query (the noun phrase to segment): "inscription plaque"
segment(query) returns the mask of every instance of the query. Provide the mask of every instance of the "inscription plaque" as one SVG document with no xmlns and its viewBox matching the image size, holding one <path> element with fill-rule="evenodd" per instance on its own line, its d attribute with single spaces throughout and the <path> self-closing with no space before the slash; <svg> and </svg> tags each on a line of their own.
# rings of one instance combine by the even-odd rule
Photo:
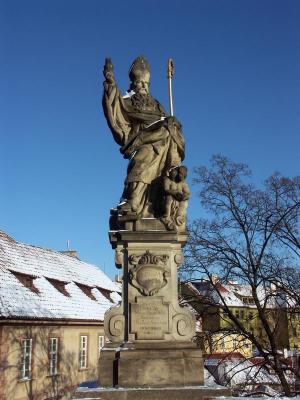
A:
<svg viewBox="0 0 300 400">
<path fill-rule="evenodd" d="M 131 303 L 131 333 L 136 333 L 136 338 L 141 340 L 146 339 L 155 340 L 160 339 L 164 339 L 164 334 L 169 332 L 169 304 L 165 304 L 162 297 L 158 297 L 152 298 L 140 296 L 136 298 L 136 303 Z"/>
</svg>

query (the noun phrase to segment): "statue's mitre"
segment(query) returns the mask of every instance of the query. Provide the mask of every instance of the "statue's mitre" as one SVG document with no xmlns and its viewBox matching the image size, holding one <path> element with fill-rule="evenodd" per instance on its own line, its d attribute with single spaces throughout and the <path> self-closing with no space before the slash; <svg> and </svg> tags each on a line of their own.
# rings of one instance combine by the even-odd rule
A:
<svg viewBox="0 0 300 400">
<path fill-rule="evenodd" d="M 139 77 L 145 73 L 146 72 L 150 74 L 150 66 L 148 62 L 144 57 L 145 56 L 140 56 L 135 59 L 130 68 L 129 73 L 130 80 L 132 81 L 135 79 L 133 78 Z"/>
</svg>

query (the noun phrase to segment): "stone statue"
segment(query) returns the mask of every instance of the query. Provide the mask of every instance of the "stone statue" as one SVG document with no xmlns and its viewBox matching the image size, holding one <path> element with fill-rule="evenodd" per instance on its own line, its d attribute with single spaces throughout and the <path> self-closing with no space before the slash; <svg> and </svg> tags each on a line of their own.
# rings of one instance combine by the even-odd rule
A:
<svg viewBox="0 0 300 400">
<path fill-rule="evenodd" d="M 104 88 L 103 105 L 106 118 L 114 139 L 120 147 L 120 151 L 129 161 L 121 203 L 111 211 L 109 238 L 115 253 L 115 265 L 122 270 L 122 302 L 106 311 L 104 318 L 104 328 L 107 341 L 101 350 L 99 361 L 99 380 L 101 384 L 101 398 L 110 399 L 114 397 L 146 399 L 172 398 L 173 400 L 210 397 L 206 389 L 202 387 L 204 380 L 202 351 L 191 341 L 195 335 L 195 316 L 189 309 L 180 305 L 178 299 L 178 270 L 184 259 L 182 249 L 189 238 L 185 226 L 187 203 L 190 193 L 186 180 L 187 168 L 180 164 L 184 158 L 184 142 L 180 124 L 175 117 L 167 115 L 160 103 L 149 94 L 150 68 L 144 57 L 140 56 L 133 63 L 128 74 L 131 81 L 129 92 L 122 98 L 116 84 L 111 60 L 107 58 L 104 68 Z M 173 61 L 169 58 L 168 71 L 171 115 L 173 115 L 171 81 L 174 71 Z M 93 392 L 93 397 L 99 397 L 99 392 Z"/>
<path fill-rule="evenodd" d="M 175 230 L 177 226 L 181 226 L 185 223 L 185 219 L 187 206 L 187 200 L 189 199 L 190 195 L 189 187 L 185 181 L 187 174 L 187 169 L 185 166 L 173 167 L 164 178 L 163 182 L 163 186 L 165 194 L 165 207 L 164 214 L 162 220 L 165 224 L 168 230 Z"/>
<path fill-rule="evenodd" d="M 120 146 L 120 150 L 124 157 L 129 159 L 129 163 L 122 198 L 118 208 L 118 212 L 131 216 L 137 219 L 149 217 L 160 218 L 163 210 L 162 181 L 171 167 L 180 165 L 185 153 L 184 140 L 181 131 L 181 125 L 175 117 L 168 116 L 161 104 L 149 94 L 150 74 L 150 67 L 144 56 L 139 56 L 130 67 L 129 76 L 131 81 L 130 90 L 123 98 L 116 84 L 111 59 L 106 59 L 104 70 L 105 79 L 104 84 L 103 107 L 106 118 L 114 139 Z"/>
</svg>

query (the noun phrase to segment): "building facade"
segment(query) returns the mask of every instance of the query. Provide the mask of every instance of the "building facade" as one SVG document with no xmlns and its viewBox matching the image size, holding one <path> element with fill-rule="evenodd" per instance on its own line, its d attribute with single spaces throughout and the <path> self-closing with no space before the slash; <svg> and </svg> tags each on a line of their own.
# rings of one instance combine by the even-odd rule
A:
<svg viewBox="0 0 300 400">
<path fill-rule="evenodd" d="M 105 341 L 103 324 L 104 312 L 120 300 L 119 286 L 113 282 L 96 266 L 81 261 L 73 254 L 64 254 L 50 250 L 19 243 L 3 232 L 0 232 L 0 400 L 48 400 L 69 399 L 75 387 L 86 381 L 96 381 L 98 377 L 97 368 L 100 351 Z"/>
<path fill-rule="evenodd" d="M 253 299 L 250 286 L 240 284 L 233 282 L 226 284 L 216 281 L 213 285 L 206 280 L 202 280 L 182 285 L 182 292 L 183 296 L 196 311 L 201 321 L 204 351 L 208 353 L 222 353 L 238 352 L 247 357 L 252 356 L 255 351 L 250 340 L 249 340 L 238 333 L 234 333 L 234 326 L 227 313 L 222 306 L 223 300 L 230 311 L 247 332 L 252 333 L 255 337 L 259 338 L 260 343 L 268 345 L 266 334 Z M 276 296 L 272 297 L 273 302 L 264 308 L 264 313 L 274 331 L 277 349 L 297 351 L 300 340 L 300 315 L 299 310 L 287 302 L 280 301 L 280 292 L 275 302 Z M 266 297 L 262 290 L 258 295 L 262 301 Z"/>
</svg>

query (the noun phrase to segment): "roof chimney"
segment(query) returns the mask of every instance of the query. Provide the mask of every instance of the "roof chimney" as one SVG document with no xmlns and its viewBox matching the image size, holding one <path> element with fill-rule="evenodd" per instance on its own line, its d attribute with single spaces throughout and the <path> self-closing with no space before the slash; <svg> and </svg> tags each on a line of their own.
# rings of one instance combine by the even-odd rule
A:
<svg viewBox="0 0 300 400">
<path fill-rule="evenodd" d="M 60 253 L 67 255 L 71 257 L 79 259 L 78 255 L 77 257 L 77 252 L 76 250 L 72 250 L 70 247 L 70 240 L 67 240 L 67 250 L 63 251 L 60 251 Z"/>
<path fill-rule="evenodd" d="M 77 251 L 75 250 L 64 250 L 66 251 L 61 251 L 59 252 L 65 255 L 67 255 L 71 257 L 79 259 L 77 255 Z"/>
</svg>

